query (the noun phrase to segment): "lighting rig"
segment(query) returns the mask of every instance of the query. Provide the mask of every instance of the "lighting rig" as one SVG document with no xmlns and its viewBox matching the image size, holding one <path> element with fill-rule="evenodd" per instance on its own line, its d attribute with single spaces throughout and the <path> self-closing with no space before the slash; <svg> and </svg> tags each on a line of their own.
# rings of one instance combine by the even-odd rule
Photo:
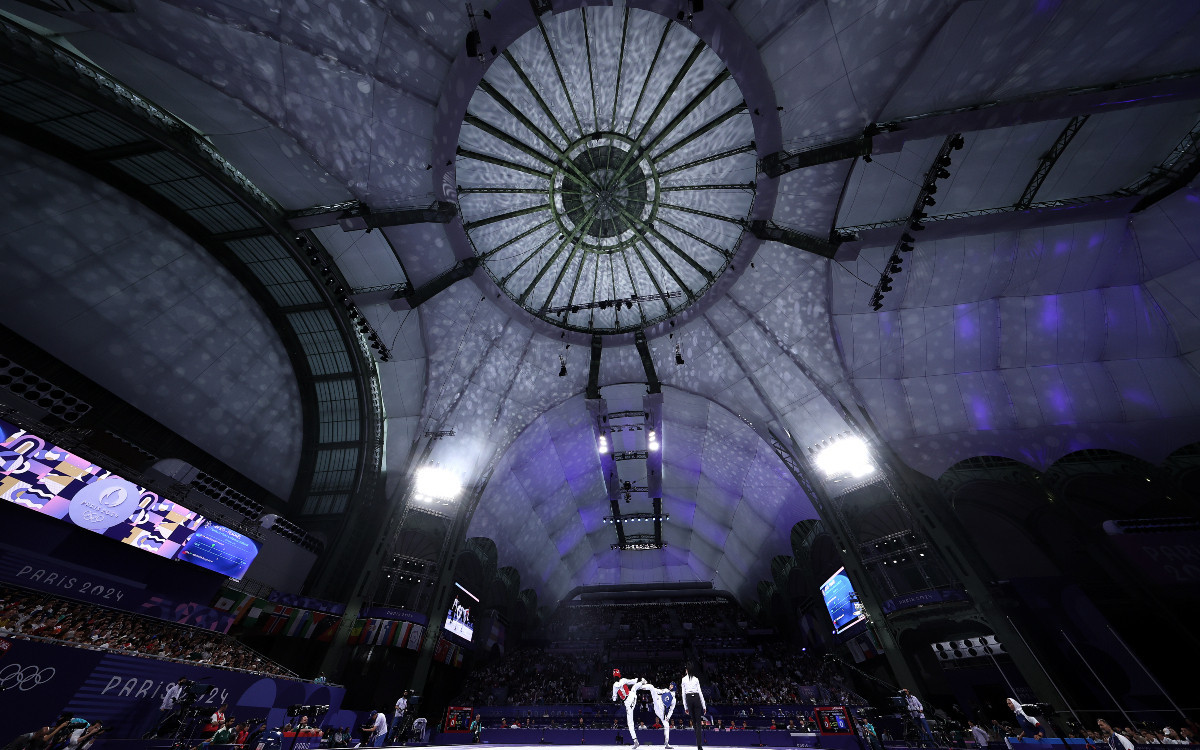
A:
<svg viewBox="0 0 1200 750">
<path fill-rule="evenodd" d="M 622 514 L 619 518 L 612 516 L 605 516 L 603 522 L 607 524 L 617 523 L 618 521 L 622 523 L 639 522 L 660 522 L 669 520 L 669 514 L 637 513 L 632 514 Z"/>
<path fill-rule="evenodd" d="M 298 233 L 294 237 L 297 249 L 306 257 L 311 265 L 318 268 L 326 286 L 331 287 L 337 299 L 346 309 L 357 334 L 368 342 L 379 362 L 388 362 L 393 354 L 383 342 L 377 331 L 370 324 L 348 295 L 347 290 L 334 272 L 332 262 L 322 257 L 321 252 L 314 247 L 306 234 Z"/>
<path fill-rule="evenodd" d="M 666 541 L 657 541 L 655 535 L 651 534 L 635 534 L 633 535 L 625 535 L 626 544 L 611 544 L 609 549 L 616 550 L 654 550 L 661 549 L 667 546 Z"/>
<path fill-rule="evenodd" d="M 909 216 L 906 227 L 886 263 L 871 297 L 871 306 L 874 311 L 881 311 L 884 295 L 892 290 L 893 277 L 902 270 L 904 255 L 913 251 L 916 239 L 911 232 L 919 232 L 925 229 L 924 220 L 928 218 L 927 208 L 936 204 L 937 180 L 950 177 L 948 169 L 952 162 L 951 151 L 962 149 L 965 143 L 962 134 L 954 134 L 947 137 L 927 173 Z"/>
<path fill-rule="evenodd" d="M 662 525 L 670 516 L 663 511 L 661 497 L 662 445 L 659 435 L 662 429 L 661 410 L 661 394 L 649 394 L 643 398 L 644 409 L 604 413 L 602 401 L 596 415 L 598 429 L 597 448 L 611 508 L 611 512 L 602 522 L 613 526 L 618 541 L 610 547 L 615 550 L 642 550 L 663 548 Z M 637 485 L 630 479 L 619 479 L 614 463 L 628 460 L 646 461 L 646 485 Z M 634 433 L 645 432 L 646 450 L 616 450 L 629 444 L 623 440 L 614 440 L 615 433 Z M 622 513 L 620 500 L 630 505 L 635 494 L 647 496 L 651 504 L 650 512 Z M 652 533 L 626 534 L 626 522 L 652 524 Z M 630 423 L 617 424 L 618 420 L 630 420 Z"/>
<path fill-rule="evenodd" d="M 631 310 L 635 303 L 649 302 L 673 298 L 682 297 L 684 292 L 678 291 L 672 291 L 658 294 L 633 295 L 627 298 L 607 300 L 597 300 L 585 303 L 579 303 L 547 308 L 547 314 L 575 313 L 584 310 L 599 309 L 603 310 L 612 307 L 619 309 L 623 306 Z"/>
</svg>

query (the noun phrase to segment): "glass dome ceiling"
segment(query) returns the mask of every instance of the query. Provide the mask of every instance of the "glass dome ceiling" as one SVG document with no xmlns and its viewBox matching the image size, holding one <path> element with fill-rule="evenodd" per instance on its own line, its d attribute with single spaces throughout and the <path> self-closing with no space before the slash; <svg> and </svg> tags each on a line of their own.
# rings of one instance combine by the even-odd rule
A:
<svg viewBox="0 0 1200 750">
<path fill-rule="evenodd" d="M 561 328 L 611 334 L 639 329 L 680 312 L 703 294 L 729 265 L 737 251 L 755 195 L 756 161 L 752 122 L 741 92 L 722 60 L 686 26 L 651 12 L 627 8 L 589 7 L 547 17 L 498 56 L 472 95 L 458 142 L 456 173 L 464 228 L 481 263 L 504 292 L 531 313 Z"/>
</svg>

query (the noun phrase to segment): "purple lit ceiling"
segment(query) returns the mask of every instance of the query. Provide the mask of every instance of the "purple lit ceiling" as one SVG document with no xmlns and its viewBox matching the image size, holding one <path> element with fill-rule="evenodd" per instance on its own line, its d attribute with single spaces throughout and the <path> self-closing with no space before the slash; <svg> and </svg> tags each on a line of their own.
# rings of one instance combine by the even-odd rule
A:
<svg viewBox="0 0 1200 750">
<path fill-rule="evenodd" d="M 430 455 L 474 484 L 492 474 L 470 533 L 494 523 L 502 564 L 515 564 L 550 597 L 577 583 L 670 579 L 715 580 L 746 599 L 763 573 L 761 550 L 779 550 L 783 524 L 811 515 L 806 499 L 780 476 L 754 431 L 790 434 L 801 448 L 848 428 L 844 414 L 862 412 L 905 461 L 933 477 L 964 457 L 999 453 L 1042 466 L 1080 447 L 1116 448 L 1153 461 L 1200 437 L 1200 307 L 1200 195 L 1194 185 L 1133 216 L 1119 200 L 1083 221 L 1064 216 L 1041 227 L 1018 226 L 1012 213 L 998 213 L 919 242 L 878 314 L 867 302 L 891 245 L 866 238 L 833 262 L 772 241 L 746 250 L 700 303 L 650 330 L 649 348 L 666 391 L 663 437 L 673 512 L 666 551 L 614 555 L 592 523 L 604 496 L 581 398 L 588 374 L 586 337 L 561 333 L 508 301 L 485 272 L 457 284 L 411 313 L 376 305 L 364 311 L 397 354 L 380 372 L 388 418 L 388 488 L 395 499 L 426 430 L 455 429 Z M 464 56 L 465 12 L 460 2 L 141 0 L 135 13 L 41 14 L 20 4 L 19 11 L 204 133 L 234 164 L 288 209 L 355 198 L 377 207 L 428 202 L 456 185 L 443 118 L 469 100 L 485 68 Z M 772 98 L 781 109 L 759 113 L 783 148 L 800 149 L 858 133 L 870 122 L 1200 68 L 1200 6 L 1186 0 L 1147 3 L 1038 0 L 875 2 L 741 0 L 710 4 L 695 28 L 724 28 L 729 58 L 761 66 L 761 87 L 739 85 L 748 96 Z M 903 218 L 945 132 L 897 139 L 885 154 L 800 169 L 759 185 L 774 191 L 772 220 L 823 238 L 831 229 Z M 1097 195 L 1124 187 L 1162 161 L 1200 118 L 1196 87 L 1179 78 L 1148 99 L 1094 109 L 1039 191 L 1039 201 Z M 1072 115 L 1033 117 L 1024 109 L 983 126 L 963 115 L 965 145 L 939 188 L 934 214 L 1012 205 Z M 389 228 L 369 235 L 328 230 L 322 237 L 353 286 L 427 281 L 470 252 L 460 223 Z M 534 28 L 528 1 L 475 2 L 485 47 Z M 631 339 L 613 336 L 605 345 L 599 380 L 605 397 L 646 378 Z M 505 203 L 475 194 L 471 210 L 481 215 Z M 587 79 L 587 62 L 572 58 L 565 76 Z M 673 12 L 679 3 L 647 0 L 628 4 Z M 531 45 L 522 53 L 532 67 L 550 70 Z M 556 10 L 579 17 L 578 2 L 555 2 Z M 673 363 L 677 343 L 686 364 Z"/>
</svg>

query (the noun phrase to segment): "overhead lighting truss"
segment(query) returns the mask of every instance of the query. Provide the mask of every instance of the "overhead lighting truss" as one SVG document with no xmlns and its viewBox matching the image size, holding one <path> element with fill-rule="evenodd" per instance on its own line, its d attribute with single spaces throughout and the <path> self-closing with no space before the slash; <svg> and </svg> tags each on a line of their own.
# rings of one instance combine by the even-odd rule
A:
<svg viewBox="0 0 1200 750">
<path fill-rule="evenodd" d="M 666 545 L 666 543 L 658 539 L 652 534 L 626 534 L 624 542 L 610 545 L 610 549 L 615 550 L 654 550 L 663 549 Z"/>
<path fill-rule="evenodd" d="M 639 522 L 660 522 L 669 520 L 669 514 L 665 514 L 657 515 L 653 513 L 636 513 L 632 514 L 623 514 L 619 517 L 609 516 L 604 516 L 603 523 L 613 523 L 620 522 L 624 523 Z"/>
<path fill-rule="evenodd" d="M 679 291 L 641 295 L 633 295 L 627 298 L 617 299 L 608 299 L 547 308 L 546 313 L 551 314 L 559 314 L 565 312 L 578 312 L 583 310 L 617 308 L 625 307 L 631 309 L 638 303 L 664 300 L 684 297 L 683 292 Z"/>
</svg>

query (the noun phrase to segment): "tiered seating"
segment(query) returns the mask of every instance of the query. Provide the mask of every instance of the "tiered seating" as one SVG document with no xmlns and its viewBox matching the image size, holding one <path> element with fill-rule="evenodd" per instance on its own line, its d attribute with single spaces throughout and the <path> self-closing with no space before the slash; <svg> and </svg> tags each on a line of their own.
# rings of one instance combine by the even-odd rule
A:
<svg viewBox="0 0 1200 750">
<path fill-rule="evenodd" d="M 0 584 L 0 636 L 12 639 L 38 639 L 83 648 L 118 652 L 186 663 L 193 663 L 276 676 L 296 676 L 289 671 L 222 633 L 168 622 L 154 618 Z"/>
</svg>

